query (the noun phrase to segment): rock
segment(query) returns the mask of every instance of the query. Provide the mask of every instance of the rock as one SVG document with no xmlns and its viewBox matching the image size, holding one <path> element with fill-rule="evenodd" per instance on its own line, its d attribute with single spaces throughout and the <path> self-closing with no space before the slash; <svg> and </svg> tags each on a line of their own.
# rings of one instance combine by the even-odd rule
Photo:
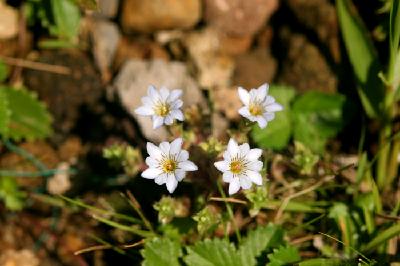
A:
<svg viewBox="0 0 400 266">
<path fill-rule="evenodd" d="M 336 76 L 330 68 L 326 60 L 316 46 L 307 40 L 303 35 L 297 34 L 288 34 L 282 38 L 288 46 L 286 50 L 288 53 L 282 64 L 282 72 L 279 76 L 278 79 L 281 83 L 292 86 L 302 92 L 310 90 L 315 90 L 327 92 L 336 92 L 338 82 Z"/>
<path fill-rule="evenodd" d="M 209 89 L 215 87 L 225 87 L 229 86 L 231 82 L 231 78 L 234 68 L 234 61 L 231 56 L 226 54 L 221 51 L 220 40 L 218 34 L 215 30 L 209 28 L 202 31 L 189 34 L 186 39 L 185 42 L 190 54 L 194 61 L 198 71 L 198 81 L 201 87 Z"/>
<path fill-rule="evenodd" d="M 16 36 L 18 32 L 18 11 L 15 9 L 7 5 L 2 1 L 0 1 L 0 15 L 1 13 L 0 20 L 0 39 L 8 39 L 12 38 Z"/>
<path fill-rule="evenodd" d="M 219 49 L 224 53 L 235 56 L 235 55 L 239 55 L 245 53 L 250 48 L 253 39 L 251 35 L 238 36 L 234 36 L 225 34 L 220 34 L 219 37 L 219 44 L 220 48 Z"/>
<path fill-rule="evenodd" d="M 238 96 L 237 91 L 237 87 L 224 87 L 220 88 L 217 88 L 213 90 L 213 100 L 215 109 L 223 113 L 228 118 L 234 120 L 239 118 L 238 109 L 243 105 Z"/>
<path fill-rule="evenodd" d="M 220 114 L 216 112 L 214 112 L 211 117 L 212 131 L 212 136 L 216 138 L 217 139 L 225 139 L 227 135 L 227 133 L 229 129 L 229 123 L 226 118 L 225 118 Z"/>
<path fill-rule="evenodd" d="M 195 25 L 201 17 L 201 0 L 169 0 L 165 1 L 151 0 L 126 0 L 123 1 L 121 22 L 123 30 L 127 32 L 136 31 L 150 33 L 160 30 L 164 30 L 180 28 L 189 28 Z"/>
<path fill-rule="evenodd" d="M 117 16 L 119 5 L 119 0 L 97 0 L 99 11 L 95 12 L 94 16 L 108 18 L 113 18 Z"/>
<path fill-rule="evenodd" d="M 71 188 L 70 174 L 68 172 L 70 166 L 68 163 L 64 162 L 60 163 L 56 170 L 60 171 L 57 173 L 49 179 L 48 178 L 47 185 L 47 190 L 50 194 L 54 195 L 63 194 Z"/>
<path fill-rule="evenodd" d="M 134 113 L 134 109 L 142 105 L 141 101 L 141 97 L 147 95 L 147 89 L 149 85 L 153 85 L 159 88 L 165 86 L 170 89 L 183 89 L 183 94 L 182 99 L 185 107 L 199 104 L 206 109 L 205 101 L 194 80 L 188 75 L 186 65 L 180 62 L 166 62 L 162 60 L 152 60 L 148 61 L 142 60 L 128 60 L 121 69 L 114 82 L 114 86 L 123 106 L 138 122 L 145 137 L 152 141 L 159 142 L 167 139 L 167 132 L 164 127 L 153 130 L 151 117 L 139 116 Z"/>
<path fill-rule="evenodd" d="M 1 255 L 0 256 L 0 265 L 3 266 L 38 266 L 40 262 L 39 260 L 31 250 L 25 249 L 17 251 L 18 250 L 14 250 L 8 249 L 10 250 L 3 250 Z"/>
<path fill-rule="evenodd" d="M 205 0 L 205 20 L 211 25 L 215 27 L 220 31 L 230 35 L 252 35 L 262 27 L 278 7 L 278 0 Z"/>
<path fill-rule="evenodd" d="M 272 56 L 269 49 L 263 48 L 259 48 L 250 52 L 236 57 L 235 62 L 236 67 L 233 76 L 233 84 L 239 86 L 247 88 L 255 88 L 259 87 L 262 83 L 270 83 L 275 76 L 277 68 L 277 64 L 276 60 Z"/>
<path fill-rule="evenodd" d="M 336 63 L 340 60 L 339 33 L 338 21 L 336 12 L 335 5 L 328 0 L 288 0 L 287 3 L 290 9 L 292 10 L 299 22 L 309 29 L 315 32 L 318 37 L 322 43 L 328 47 Z"/>
<path fill-rule="evenodd" d="M 156 42 L 154 42 L 148 39 L 131 38 L 124 36 L 120 39 L 114 61 L 114 68 L 118 69 L 122 66 L 124 62 L 130 59 L 162 59 L 168 62 L 169 58 L 169 53 L 160 45 Z"/>
<path fill-rule="evenodd" d="M 120 33 L 118 27 L 115 23 L 109 21 L 103 20 L 95 20 L 93 26 L 92 30 L 93 50 L 93 54 L 97 65 L 102 75 L 103 81 L 107 83 L 111 78 L 110 66 L 111 66 L 114 60 L 114 56 L 117 50 L 118 45 L 120 38 Z"/>
</svg>

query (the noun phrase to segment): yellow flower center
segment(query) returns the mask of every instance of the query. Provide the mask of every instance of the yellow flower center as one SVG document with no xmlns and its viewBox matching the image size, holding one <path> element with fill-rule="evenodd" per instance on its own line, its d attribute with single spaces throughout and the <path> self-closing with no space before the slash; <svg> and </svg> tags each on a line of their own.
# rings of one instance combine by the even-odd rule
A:
<svg viewBox="0 0 400 266">
<path fill-rule="evenodd" d="M 240 174 L 243 170 L 243 165 L 242 161 L 236 160 L 237 161 L 232 161 L 230 164 L 230 171 L 234 174 Z"/>
<path fill-rule="evenodd" d="M 170 111 L 170 106 L 166 103 L 159 103 L 159 104 L 155 106 L 154 110 L 155 114 L 157 114 L 159 116 L 163 117 L 167 116 Z"/>
<path fill-rule="evenodd" d="M 251 103 L 249 107 L 249 111 L 251 115 L 255 116 L 262 115 L 263 111 L 263 109 L 260 103 Z"/>
<path fill-rule="evenodd" d="M 177 166 L 177 164 L 175 160 L 171 159 L 166 159 L 168 160 L 163 161 L 162 166 L 163 171 L 166 173 L 172 173 L 176 170 Z"/>
</svg>

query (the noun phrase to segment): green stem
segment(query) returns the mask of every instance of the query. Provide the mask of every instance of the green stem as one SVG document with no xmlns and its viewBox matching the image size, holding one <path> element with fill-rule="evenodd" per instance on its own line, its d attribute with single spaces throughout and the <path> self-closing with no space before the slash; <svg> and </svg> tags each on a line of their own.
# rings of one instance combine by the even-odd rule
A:
<svg viewBox="0 0 400 266">
<path fill-rule="evenodd" d="M 396 139 L 393 144 L 389 161 L 388 170 L 388 180 L 387 185 L 390 185 L 396 177 L 398 173 L 398 169 L 399 165 L 398 160 L 398 155 L 400 151 L 400 140 L 398 139 Z"/>
<path fill-rule="evenodd" d="M 234 218 L 233 211 L 231 206 L 229 202 L 225 201 L 225 204 L 230 218 L 234 227 L 235 231 L 236 237 L 239 243 L 241 242 L 241 238 L 240 234 L 239 229 Z M 226 199 L 227 198 L 225 193 L 222 187 L 222 185 L 220 181 L 217 181 L 217 183 L 218 189 L 222 197 L 222 198 Z"/>
<path fill-rule="evenodd" d="M 388 138 L 390 137 L 391 127 L 389 123 L 386 123 L 382 129 L 380 133 L 379 139 L 380 155 L 378 156 L 377 169 L 377 183 L 379 188 L 381 189 L 385 187 L 386 186 L 388 161 L 390 150 L 390 142 L 387 142 Z"/>
<path fill-rule="evenodd" d="M 41 171 L 45 171 L 49 169 L 39 160 L 32 154 L 25 150 L 13 144 L 8 140 L 3 140 L 4 145 L 11 151 L 12 151 L 19 155 L 25 159 L 31 162 L 37 169 Z"/>
</svg>

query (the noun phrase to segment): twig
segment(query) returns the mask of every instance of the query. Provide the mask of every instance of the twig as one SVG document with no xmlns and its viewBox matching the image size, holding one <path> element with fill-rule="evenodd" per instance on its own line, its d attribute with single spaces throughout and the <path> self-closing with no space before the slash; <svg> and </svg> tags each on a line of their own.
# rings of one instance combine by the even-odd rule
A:
<svg viewBox="0 0 400 266">
<path fill-rule="evenodd" d="M 377 216 L 385 219 L 392 220 L 400 221 L 400 217 L 398 216 L 387 215 L 387 214 L 376 213 Z"/>
<path fill-rule="evenodd" d="M 32 61 L 18 58 L 8 57 L 4 56 L 0 56 L 0 60 L 9 65 L 32 69 L 42 71 L 65 75 L 70 75 L 72 71 L 69 67 L 58 65 L 47 64 L 45 63 Z"/>
<path fill-rule="evenodd" d="M 150 222 L 146 217 L 142 211 L 139 203 L 133 195 L 128 189 L 126 193 L 128 197 L 128 202 L 134 209 L 138 214 L 142 220 L 144 224 L 150 231 L 154 233 L 155 232 Z"/>
<path fill-rule="evenodd" d="M 233 198 L 228 198 L 214 197 L 210 197 L 210 201 L 227 202 L 236 203 L 240 204 L 247 205 L 247 202 L 245 201 Z"/>
<path fill-rule="evenodd" d="M 330 181 L 330 180 L 334 179 L 334 176 L 328 176 L 326 177 L 315 184 L 309 187 L 294 194 L 290 195 L 284 199 L 280 207 L 279 208 L 275 217 L 275 222 L 277 222 L 281 217 L 285 208 L 286 208 L 288 204 L 292 199 L 308 193 L 316 189 L 326 182 Z"/>
<path fill-rule="evenodd" d="M 99 245 L 93 246 L 79 250 L 75 252 L 74 251 L 74 255 L 79 255 L 85 253 L 94 251 L 98 250 L 102 250 L 114 248 L 110 245 L 104 244 L 106 245 Z M 144 243 L 144 239 L 141 240 L 132 244 L 127 244 L 117 246 L 121 249 L 127 249 L 135 247 L 143 244 Z"/>
</svg>

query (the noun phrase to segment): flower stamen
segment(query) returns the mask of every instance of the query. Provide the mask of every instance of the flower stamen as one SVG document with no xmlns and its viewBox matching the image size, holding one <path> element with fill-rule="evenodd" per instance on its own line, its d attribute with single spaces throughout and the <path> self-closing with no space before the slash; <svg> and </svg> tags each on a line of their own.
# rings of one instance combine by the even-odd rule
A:
<svg viewBox="0 0 400 266">
<path fill-rule="evenodd" d="M 251 115 L 255 116 L 262 115 L 263 113 L 263 108 L 261 104 L 257 102 L 254 102 L 249 105 L 249 111 Z"/>
<path fill-rule="evenodd" d="M 234 174 L 240 174 L 243 170 L 244 166 L 242 161 L 238 160 L 233 160 L 235 161 L 231 161 L 230 166 L 230 171 Z"/>
<path fill-rule="evenodd" d="M 177 162 L 175 160 L 171 159 L 167 159 L 162 162 L 162 170 L 166 173 L 170 174 L 174 172 L 176 170 L 177 166 Z"/>
<path fill-rule="evenodd" d="M 159 116 L 164 117 L 168 115 L 170 111 L 170 107 L 168 103 L 160 103 L 154 106 L 154 110 L 155 114 L 157 114 Z"/>
</svg>

